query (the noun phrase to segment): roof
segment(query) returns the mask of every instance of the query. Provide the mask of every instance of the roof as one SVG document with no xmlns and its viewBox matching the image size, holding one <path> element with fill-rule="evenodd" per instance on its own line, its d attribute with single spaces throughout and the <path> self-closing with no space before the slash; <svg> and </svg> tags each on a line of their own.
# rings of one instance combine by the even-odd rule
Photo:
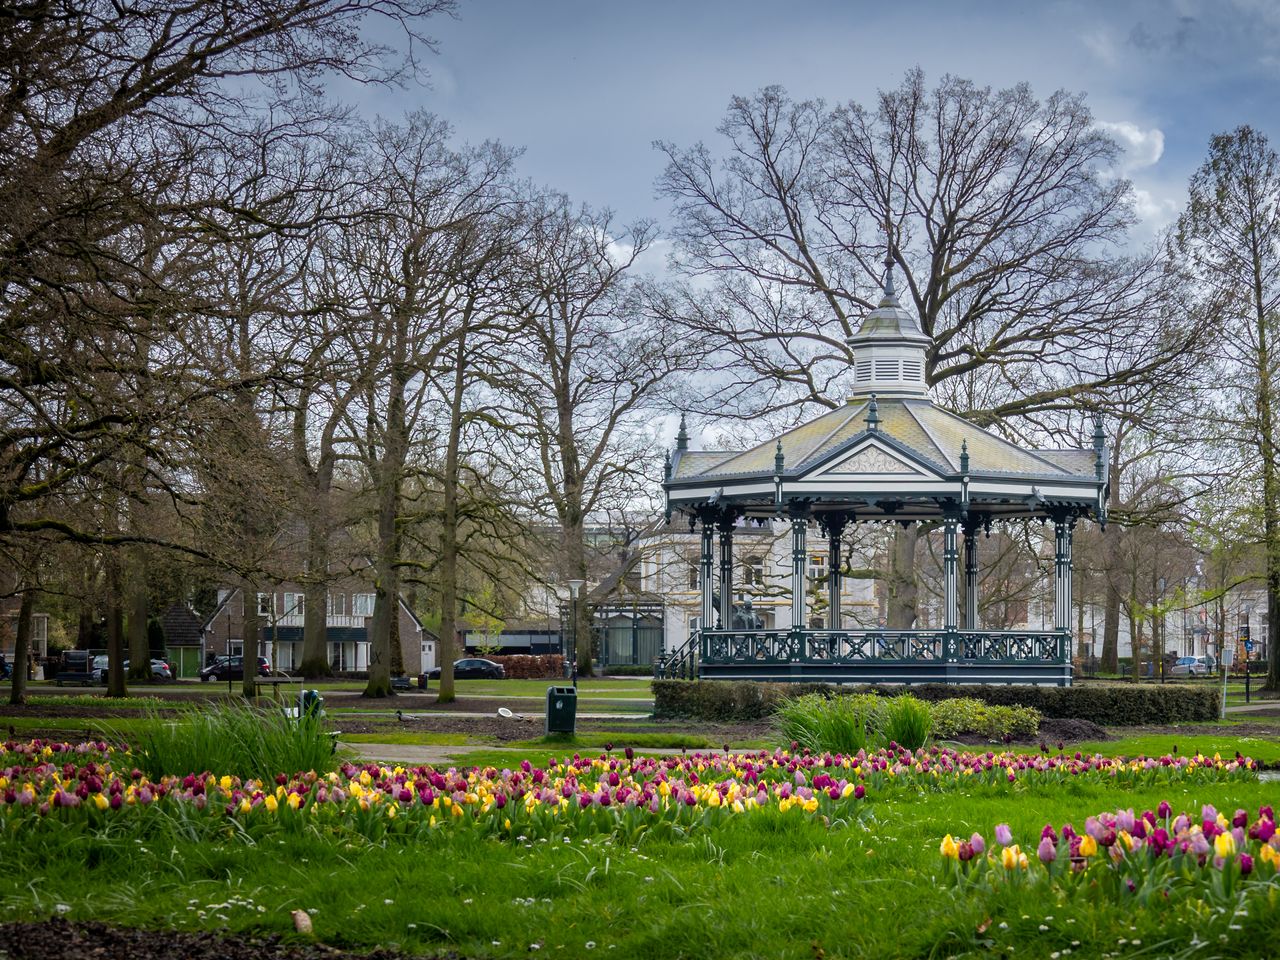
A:
<svg viewBox="0 0 1280 960">
<path fill-rule="evenodd" d="M 962 449 L 967 448 L 970 475 L 1007 475 L 1055 479 L 1095 479 L 1095 453 L 1091 450 L 1064 450 L 1042 451 L 1020 448 L 1016 444 L 940 408 L 925 398 L 902 397 L 876 400 L 878 421 L 875 434 L 889 438 L 941 474 L 959 474 Z M 680 451 L 671 473 L 674 480 L 712 478 L 773 473 L 779 443 L 784 457 L 784 472 L 789 475 L 804 472 L 870 432 L 867 422 L 871 400 L 859 398 L 740 453 Z"/>
<path fill-rule="evenodd" d="M 192 609 L 182 604 L 173 604 L 160 615 L 166 646 L 201 646 L 202 622 Z"/>
</svg>

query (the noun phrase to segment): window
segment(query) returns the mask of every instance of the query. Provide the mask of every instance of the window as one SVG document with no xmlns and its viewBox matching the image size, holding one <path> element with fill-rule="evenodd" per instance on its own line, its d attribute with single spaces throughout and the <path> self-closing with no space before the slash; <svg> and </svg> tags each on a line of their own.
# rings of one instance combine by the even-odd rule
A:
<svg viewBox="0 0 1280 960">
<path fill-rule="evenodd" d="M 275 595 L 264 593 L 257 593 L 257 611 L 260 616 L 270 616 L 272 613 L 272 602 Z"/>
<path fill-rule="evenodd" d="M 691 590 L 697 590 L 700 586 L 700 559 L 696 556 L 692 556 L 687 559 L 687 587 Z"/>
<path fill-rule="evenodd" d="M 764 559 L 756 554 L 745 558 L 743 565 L 743 582 L 745 586 L 764 586 Z"/>
<path fill-rule="evenodd" d="M 352 615 L 358 617 L 368 617 L 373 616 L 374 604 L 374 599 L 375 595 L 371 593 L 352 594 Z"/>
<path fill-rule="evenodd" d="M 332 615 L 341 616 L 345 615 L 346 605 L 346 595 L 343 593 L 332 593 L 327 593 L 327 614 Z"/>
<path fill-rule="evenodd" d="M 299 593 L 284 593 L 284 599 L 283 616 L 300 616 L 304 614 L 305 610 L 305 594 Z"/>
<path fill-rule="evenodd" d="M 808 581 L 812 584 L 826 577 L 827 573 L 827 558 L 825 554 L 811 554 L 809 558 L 808 569 Z"/>
</svg>

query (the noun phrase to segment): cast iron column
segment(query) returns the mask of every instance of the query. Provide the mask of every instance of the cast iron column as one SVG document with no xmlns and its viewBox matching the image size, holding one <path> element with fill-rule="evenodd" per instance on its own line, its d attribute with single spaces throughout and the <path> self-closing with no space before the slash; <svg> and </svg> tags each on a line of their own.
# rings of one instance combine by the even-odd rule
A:
<svg viewBox="0 0 1280 960">
<path fill-rule="evenodd" d="M 733 607 L 732 581 L 733 569 L 732 547 L 735 516 L 732 511 L 726 510 L 718 522 L 720 561 L 719 582 L 720 598 L 717 627 L 721 629 L 732 629 Z"/>
<path fill-rule="evenodd" d="M 976 630 L 978 626 L 978 586 L 977 521 L 969 520 L 964 523 L 964 554 L 966 586 L 964 626 L 965 630 Z"/>
<path fill-rule="evenodd" d="M 808 517 L 808 505 L 802 502 L 793 502 L 789 509 L 792 525 L 792 587 L 791 592 L 792 606 L 791 625 L 793 629 L 802 629 L 805 625 L 807 556 L 806 543 L 806 529 Z"/>
<path fill-rule="evenodd" d="M 957 628 L 958 598 L 957 581 L 958 552 L 957 537 L 958 517 L 948 514 L 944 519 L 944 623 L 943 627 L 945 632 L 954 632 Z"/>
<path fill-rule="evenodd" d="M 702 528 L 700 566 L 701 608 L 701 631 L 712 629 L 715 623 L 713 561 L 713 554 L 716 511 L 706 510 L 701 513 Z"/>
<path fill-rule="evenodd" d="M 827 516 L 824 520 L 825 531 L 828 537 L 828 605 L 829 609 L 828 628 L 837 631 L 842 628 L 841 596 L 842 592 L 842 574 L 841 537 L 847 521 L 846 517 L 840 513 Z"/>
<path fill-rule="evenodd" d="M 1072 523 L 1064 516 L 1055 517 L 1055 615 L 1054 628 L 1056 632 L 1065 632 L 1069 630 L 1072 601 Z"/>
</svg>

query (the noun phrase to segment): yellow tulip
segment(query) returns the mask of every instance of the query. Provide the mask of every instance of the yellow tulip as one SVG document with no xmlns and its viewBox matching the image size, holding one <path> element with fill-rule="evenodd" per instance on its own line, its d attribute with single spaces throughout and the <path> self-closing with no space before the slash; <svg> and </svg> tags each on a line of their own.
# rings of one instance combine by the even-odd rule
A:
<svg viewBox="0 0 1280 960">
<path fill-rule="evenodd" d="M 942 841 L 940 847 L 940 853 L 944 858 L 953 859 L 958 859 L 958 846 L 951 834 L 947 834 Z"/>
<path fill-rule="evenodd" d="M 295 810 L 299 808 L 302 799 L 300 794 L 295 793 L 288 794 L 287 803 L 290 808 Z"/>
<path fill-rule="evenodd" d="M 267 795 L 263 801 L 263 805 L 269 812 L 274 813 L 278 810 L 278 802 L 274 795 Z"/>
<path fill-rule="evenodd" d="M 229 775 L 225 775 L 220 778 L 219 785 L 223 791 L 231 791 L 233 784 L 232 778 Z"/>
<path fill-rule="evenodd" d="M 1269 863 L 1280 869 L 1280 852 L 1268 844 L 1264 844 L 1259 851 L 1259 858 L 1265 863 Z"/>
<path fill-rule="evenodd" d="M 1218 833 L 1214 840 L 1214 848 L 1216 856 L 1224 858 L 1236 854 L 1236 847 L 1234 838 L 1232 834 L 1228 832 Z"/>
<path fill-rule="evenodd" d="M 1097 844 L 1093 837 L 1086 834 L 1081 839 L 1079 850 L 1080 855 L 1086 857 L 1091 857 L 1097 853 Z"/>
<path fill-rule="evenodd" d="M 1003 868 L 1011 870 L 1021 865 L 1025 868 L 1026 862 L 1026 858 L 1017 844 L 1004 848 L 1001 855 Z"/>
<path fill-rule="evenodd" d="M 804 810 L 808 813 L 813 813 L 819 808 L 819 802 L 815 796 L 804 803 Z"/>
<path fill-rule="evenodd" d="M 94 803 L 98 810 L 106 810 L 109 806 L 109 801 L 101 792 L 94 794 Z"/>
</svg>

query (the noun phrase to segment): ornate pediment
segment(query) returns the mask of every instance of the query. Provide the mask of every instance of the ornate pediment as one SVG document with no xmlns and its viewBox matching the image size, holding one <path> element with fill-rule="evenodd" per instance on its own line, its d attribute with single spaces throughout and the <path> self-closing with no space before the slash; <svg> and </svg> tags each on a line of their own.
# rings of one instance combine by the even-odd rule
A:
<svg viewBox="0 0 1280 960">
<path fill-rule="evenodd" d="M 842 476 L 865 475 L 906 474 L 923 475 L 918 468 L 876 446 L 866 446 L 846 459 L 823 471 L 823 475 L 838 475 Z"/>
</svg>

